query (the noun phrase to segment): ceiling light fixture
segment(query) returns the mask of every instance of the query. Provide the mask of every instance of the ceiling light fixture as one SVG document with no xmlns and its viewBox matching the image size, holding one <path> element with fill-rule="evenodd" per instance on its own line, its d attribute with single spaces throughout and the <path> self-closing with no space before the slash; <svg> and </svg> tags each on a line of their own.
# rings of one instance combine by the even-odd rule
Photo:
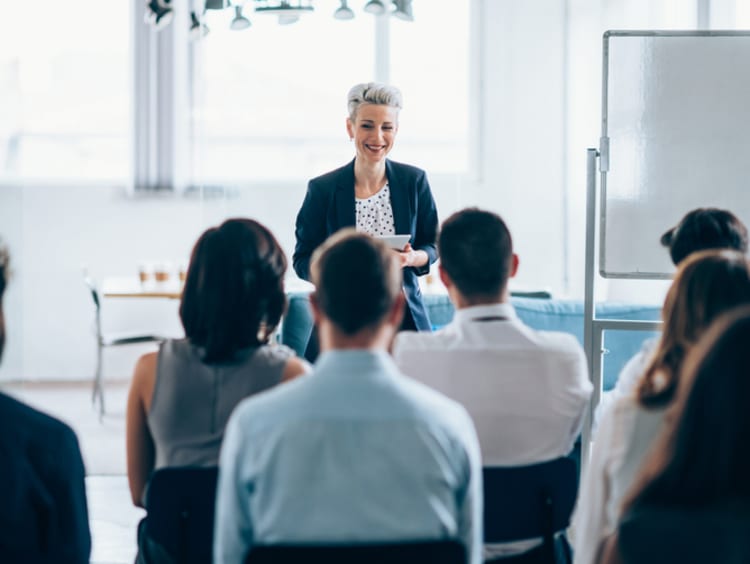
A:
<svg viewBox="0 0 750 564">
<path fill-rule="evenodd" d="M 394 5 L 395 7 L 392 13 L 393 16 L 403 20 L 411 22 L 414 21 L 413 11 L 412 6 L 412 0 L 393 0 Z"/>
<path fill-rule="evenodd" d="M 208 26 L 199 19 L 195 11 L 191 11 L 191 24 L 189 30 L 190 40 L 196 41 L 207 35 L 210 31 Z"/>
<path fill-rule="evenodd" d="M 355 15 L 352 9 L 348 7 L 347 0 L 340 0 L 340 6 L 335 11 L 333 15 L 334 18 L 340 20 L 349 20 L 354 19 Z"/>
<path fill-rule="evenodd" d="M 363 9 L 367 12 L 377 15 L 383 14 L 386 10 L 385 6 L 381 0 L 369 0 L 365 5 Z"/>
<path fill-rule="evenodd" d="M 237 31 L 246 29 L 250 27 L 251 23 L 249 19 L 242 15 L 242 8 L 239 4 L 234 6 L 235 11 L 235 15 L 230 24 L 230 29 Z"/>
<path fill-rule="evenodd" d="M 286 25 L 296 22 L 304 14 L 312 13 L 314 9 L 310 0 L 256 0 L 255 11 L 258 14 L 266 14 L 278 16 L 279 24 Z"/>
<path fill-rule="evenodd" d="M 205 0 L 204 9 L 207 10 L 222 10 L 229 7 L 229 0 Z"/>
<path fill-rule="evenodd" d="M 167 26 L 172 21 L 174 14 L 171 5 L 171 0 L 148 0 L 146 3 L 146 7 L 144 15 L 144 21 L 148 24 L 154 26 L 156 30 L 160 30 Z"/>
</svg>

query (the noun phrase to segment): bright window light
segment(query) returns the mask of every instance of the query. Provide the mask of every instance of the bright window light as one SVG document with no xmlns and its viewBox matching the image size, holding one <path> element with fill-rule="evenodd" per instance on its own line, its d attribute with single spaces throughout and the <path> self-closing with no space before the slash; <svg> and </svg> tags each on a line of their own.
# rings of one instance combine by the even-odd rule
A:
<svg viewBox="0 0 750 564">
<path fill-rule="evenodd" d="M 130 167 L 130 16 L 130 3 L 120 0 L 38 0 L 33 2 L 13 2 L 5 5 L 0 27 L 0 180 L 25 179 L 54 180 L 79 179 L 125 181 Z M 96 18 L 106 18 L 105 22 L 96 23 Z"/>
</svg>

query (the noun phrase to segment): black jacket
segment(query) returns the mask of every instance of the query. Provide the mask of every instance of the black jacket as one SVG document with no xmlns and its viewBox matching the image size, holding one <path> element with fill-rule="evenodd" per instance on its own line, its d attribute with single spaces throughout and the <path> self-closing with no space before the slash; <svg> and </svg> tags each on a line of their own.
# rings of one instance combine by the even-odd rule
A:
<svg viewBox="0 0 750 564">
<path fill-rule="evenodd" d="M 429 272 L 429 265 L 437 259 L 437 253 L 435 243 L 438 224 L 437 211 L 425 172 L 413 166 L 386 160 L 386 171 L 389 187 L 396 234 L 411 234 L 410 243 L 415 250 L 424 250 L 429 256 L 428 264 L 419 268 L 403 268 L 403 285 L 409 310 L 417 328 L 422 331 L 431 331 L 430 321 L 422 300 L 417 277 Z M 294 270 L 301 279 L 309 280 L 309 264 L 312 253 L 326 238 L 340 229 L 356 226 L 354 160 L 345 166 L 313 179 L 309 182 L 306 196 L 296 220 L 296 243 L 293 261 Z"/>
<path fill-rule="evenodd" d="M 75 433 L 65 424 L 0 393 L 0 501 L 0 561 L 4 563 L 21 563 L 52 562 L 64 564 L 89 563 L 91 546 L 84 478 L 84 466 Z"/>
</svg>

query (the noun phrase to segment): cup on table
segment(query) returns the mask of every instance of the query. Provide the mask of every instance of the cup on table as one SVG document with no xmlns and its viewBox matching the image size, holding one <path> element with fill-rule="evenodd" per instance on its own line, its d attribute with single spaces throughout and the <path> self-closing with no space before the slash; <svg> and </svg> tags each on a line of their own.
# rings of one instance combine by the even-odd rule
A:
<svg viewBox="0 0 750 564">
<path fill-rule="evenodd" d="M 157 263 L 154 268 L 154 279 L 158 282 L 165 282 L 169 280 L 171 267 L 170 267 L 169 263 Z"/>
<path fill-rule="evenodd" d="M 183 283 L 186 281 L 187 271 L 187 265 L 184 263 L 180 263 L 178 267 L 178 276 L 181 283 Z"/>
<path fill-rule="evenodd" d="M 152 266 L 148 263 L 142 263 L 138 265 L 138 273 L 139 279 L 141 283 L 146 283 L 151 280 L 154 274 Z"/>
</svg>

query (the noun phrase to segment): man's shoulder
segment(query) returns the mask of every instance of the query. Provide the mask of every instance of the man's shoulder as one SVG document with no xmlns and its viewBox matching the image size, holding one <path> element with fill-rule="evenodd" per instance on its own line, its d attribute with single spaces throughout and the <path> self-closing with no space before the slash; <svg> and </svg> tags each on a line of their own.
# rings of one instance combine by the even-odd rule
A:
<svg viewBox="0 0 750 564">
<path fill-rule="evenodd" d="M 574 335 L 563 331 L 556 331 L 536 330 L 525 326 L 535 337 L 534 344 L 541 352 L 546 352 L 564 354 L 576 354 L 574 355 L 584 354 L 583 347 Z"/>
<path fill-rule="evenodd" d="M 0 423 L 3 429 L 0 433 L 0 438 L 6 443 L 36 443 L 48 445 L 58 451 L 78 447 L 76 435 L 70 426 L 57 419 L 38 410 L 6 394 L 0 393 Z"/>
<path fill-rule="evenodd" d="M 444 350 L 445 347 L 456 340 L 445 328 L 441 330 L 431 333 L 427 332 L 407 331 L 403 331 L 398 333 L 395 339 L 393 347 L 394 355 L 397 356 L 399 352 L 414 352 L 423 351 Z"/>
<path fill-rule="evenodd" d="M 403 396 L 412 404 L 416 417 L 422 418 L 427 423 L 462 431 L 473 428 L 473 424 L 468 412 L 463 405 L 437 390 L 406 375 L 399 375 L 399 381 Z"/>
</svg>

